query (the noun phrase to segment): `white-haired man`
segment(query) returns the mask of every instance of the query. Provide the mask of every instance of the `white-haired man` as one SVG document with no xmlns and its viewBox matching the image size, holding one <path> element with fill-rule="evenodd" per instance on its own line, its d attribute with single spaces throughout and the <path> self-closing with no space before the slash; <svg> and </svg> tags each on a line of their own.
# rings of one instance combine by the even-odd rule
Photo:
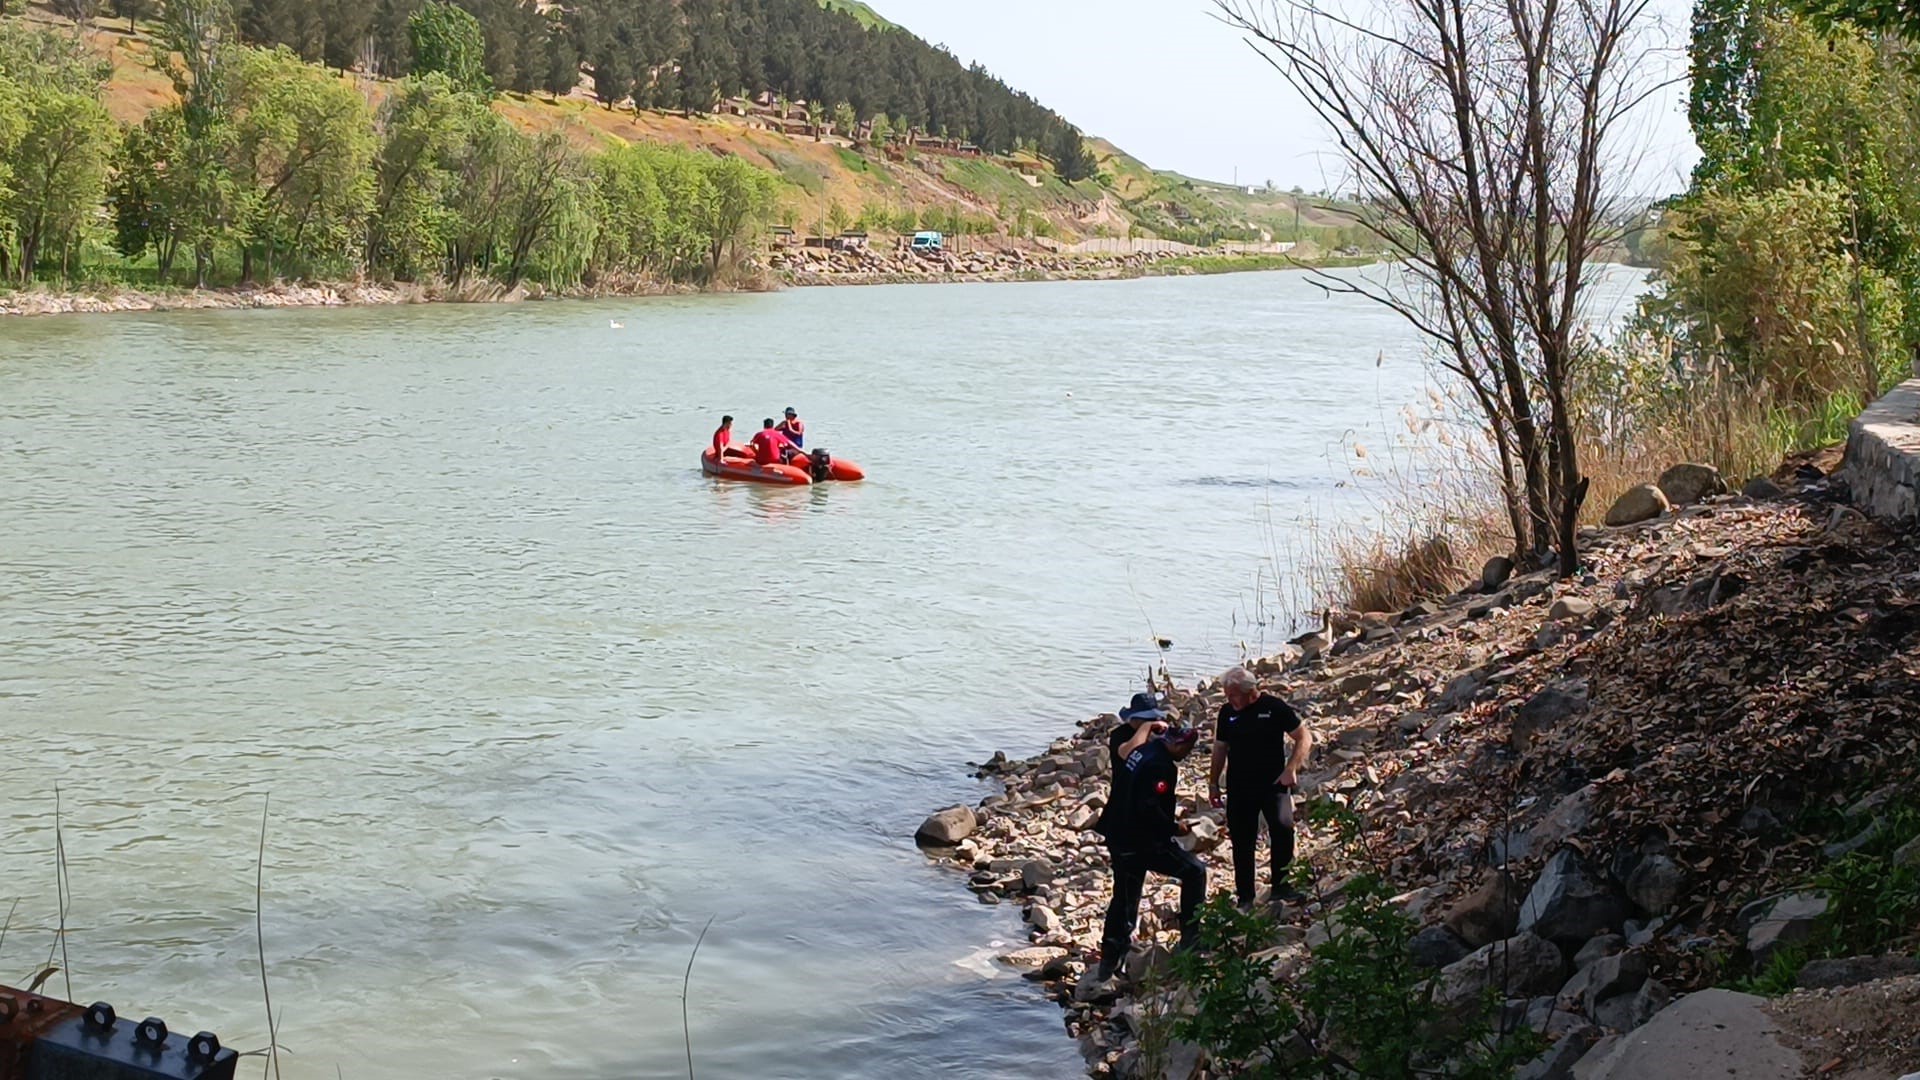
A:
<svg viewBox="0 0 1920 1080">
<path fill-rule="evenodd" d="M 1255 858 L 1260 819 L 1267 821 L 1270 856 L 1272 899 L 1277 902 L 1302 899 L 1302 895 L 1286 881 L 1285 874 L 1294 856 L 1293 791 L 1313 745 L 1311 730 L 1285 701 L 1261 691 L 1253 675 L 1245 667 L 1235 667 L 1224 674 L 1222 682 L 1226 701 L 1218 715 L 1209 772 L 1209 797 L 1215 807 L 1222 805 L 1222 777 L 1226 782 L 1226 818 L 1234 868 L 1236 900 L 1244 908 L 1252 906 L 1256 893 Z"/>
</svg>

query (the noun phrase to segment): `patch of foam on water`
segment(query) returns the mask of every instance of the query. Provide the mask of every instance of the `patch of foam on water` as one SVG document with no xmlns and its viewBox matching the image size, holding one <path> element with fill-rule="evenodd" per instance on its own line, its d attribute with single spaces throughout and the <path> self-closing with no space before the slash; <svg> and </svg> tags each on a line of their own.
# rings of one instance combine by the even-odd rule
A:
<svg viewBox="0 0 1920 1080">
<path fill-rule="evenodd" d="M 984 978 L 997 979 L 1007 974 L 1007 968 L 996 963 L 997 957 L 1009 948 L 1008 942 L 996 941 L 981 949 L 975 950 L 953 961 L 954 966 Z"/>
</svg>

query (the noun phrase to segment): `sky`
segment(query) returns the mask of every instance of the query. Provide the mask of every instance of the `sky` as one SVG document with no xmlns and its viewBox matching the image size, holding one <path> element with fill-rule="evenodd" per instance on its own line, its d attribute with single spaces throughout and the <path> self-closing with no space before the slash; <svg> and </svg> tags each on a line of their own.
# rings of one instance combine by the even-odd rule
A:
<svg viewBox="0 0 1920 1080">
<path fill-rule="evenodd" d="M 1026 91 L 1092 135 L 1103 136 L 1151 166 L 1206 179 L 1319 190 L 1337 185 L 1340 167 L 1317 120 L 1239 34 L 1214 18 L 1212 0 L 867 0 L 876 11 L 930 42 L 945 45 L 964 62 L 978 61 L 1015 88 Z M 1642 158 L 1630 186 L 1634 195 L 1658 196 L 1680 191 L 1696 154 L 1684 117 L 1684 87 L 1677 82 L 1646 106 L 1633 131 Z M 1665 78 L 1684 77 L 1687 0 L 1652 0 L 1659 17 Z"/>
</svg>

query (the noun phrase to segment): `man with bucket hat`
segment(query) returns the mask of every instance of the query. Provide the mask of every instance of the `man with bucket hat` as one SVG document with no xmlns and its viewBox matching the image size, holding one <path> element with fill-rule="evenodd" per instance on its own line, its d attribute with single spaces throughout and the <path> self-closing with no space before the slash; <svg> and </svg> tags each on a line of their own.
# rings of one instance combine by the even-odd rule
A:
<svg viewBox="0 0 1920 1080">
<path fill-rule="evenodd" d="M 791 405 L 784 409 L 783 419 L 777 429 L 798 448 L 804 448 L 805 428 L 804 423 L 799 419 L 796 411 Z"/>
<path fill-rule="evenodd" d="M 1122 746 L 1136 734 L 1141 724 L 1166 720 L 1168 715 L 1160 698 L 1151 692 L 1141 692 L 1133 695 L 1129 704 L 1118 711 L 1119 722 L 1108 737 L 1110 756 L 1110 775 L 1117 774 L 1125 759 L 1125 755 L 1120 752 Z"/>
<path fill-rule="evenodd" d="M 1199 732 L 1192 727 L 1171 727 L 1162 719 L 1142 719 L 1132 736 L 1116 749 L 1119 762 L 1115 770 L 1109 800 L 1094 828 L 1106 838 L 1113 877 L 1113 894 L 1105 919 L 1100 962 L 1093 978 L 1100 983 L 1112 978 L 1129 952 L 1147 872 L 1175 877 L 1181 882 L 1180 923 L 1182 948 L 1191 946 L 1193 918 L 1206 893 L 1206 870 L 1201 862 L 1173 841 L 1189 829 L 1177 820 L 1178 764 L 1193 751 Z M 1130 709 L 1137 718 L 1144 713 Z"/>
</svg>

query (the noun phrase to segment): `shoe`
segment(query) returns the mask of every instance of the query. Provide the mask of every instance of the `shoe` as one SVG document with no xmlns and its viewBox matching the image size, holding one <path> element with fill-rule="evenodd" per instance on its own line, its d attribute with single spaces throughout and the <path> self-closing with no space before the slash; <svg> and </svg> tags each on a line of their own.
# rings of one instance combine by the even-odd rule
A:
<svg viewBox="0 0 1920 1080">
<path fill-rule="evenodd" d="M 1242 914 L 1251 914 L 1255 909 L 1255 904 L 1254 900 L 1247 898 L 1236 898 L 1234 902 L 1235 909 Z"/>
<path fill-rule="evenodd" d="M 1309 899 L 1307 894 L 1290 885 L 1279 885 L 1272 890 L 1272 903 L 1276 906 L 1288 903 L 1300 903 Z"/>
</svg>

